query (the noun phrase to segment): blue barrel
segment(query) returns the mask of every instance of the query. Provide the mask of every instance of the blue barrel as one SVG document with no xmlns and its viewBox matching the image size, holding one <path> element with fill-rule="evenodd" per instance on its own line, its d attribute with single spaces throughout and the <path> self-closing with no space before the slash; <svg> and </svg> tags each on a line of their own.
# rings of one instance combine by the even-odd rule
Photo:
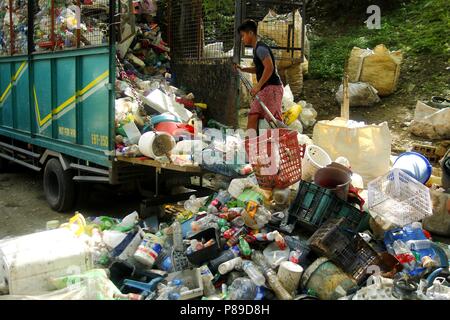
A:
<svg viewBox="0 0 450 320">
<path fill-rule="evenodd" d="M 422 155 L 418 153 L 414 152 L 408 152 L 400 155 L 394 164 L 393 168 L 396 169 L 396 168 L 401 170 L 417 180 L 418 181 L 424 184 L 428 182 L 432 174 L 432 166 L 428 160 Z"/>
</svg>

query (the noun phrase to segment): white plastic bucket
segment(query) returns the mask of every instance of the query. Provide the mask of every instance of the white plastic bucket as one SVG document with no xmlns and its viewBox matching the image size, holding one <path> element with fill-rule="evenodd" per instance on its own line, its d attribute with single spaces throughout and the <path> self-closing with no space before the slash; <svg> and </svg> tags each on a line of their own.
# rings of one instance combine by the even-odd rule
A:
<svg viewBox="0 0 450 320">
<path fill-rule="evenodd" d="M 324 168 L 332 163 L 332 161 L 329 155 L 323 149 L 315 145 L 311 145 L 306 148 L 304 158 L 302 161 L 302 180 L 307 181 L 312 181 L 316 172 L 320 169 Z"/>
<path fill-rule="evenodd" d="M 166 133 L 160 132 L 155 132 L 151 131 L 153 132 L 148 132 L 143 135 L 142 136 L 139 141 L 139 149 L 142 154 L 150 158 L 155 159 L 165 156 L 168 153 L 176 146 L 176 142 L 174 138 L 170 135 Z"/>
<path fill-rule="evenodd" d="M 291 294 L 295 293 L 299 285 L 300 280 L 304 270 L 301 266 L 297 264 L 290 261 L 285 261 L 281 263 L 278 272 L 278 277 L 281 283 L 286 290 Z"/>
</svg>

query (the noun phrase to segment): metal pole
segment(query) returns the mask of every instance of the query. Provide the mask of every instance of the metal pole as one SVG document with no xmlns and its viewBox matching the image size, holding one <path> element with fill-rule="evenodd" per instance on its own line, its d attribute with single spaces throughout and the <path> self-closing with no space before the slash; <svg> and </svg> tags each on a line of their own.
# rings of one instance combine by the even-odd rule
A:
<svg viewBox="0 0 450 320">
<path fill-rule="evenodd" d="M 302 28 L 301 47 L 301 63 L 304 63 L 305 59 L 305 52 L 304 48 L 305 44 L 305 35 L 306 35 L 305 31 L 306 11 L 305 0 L 304 2 L 303 0 L 301 9 L 302 23 Z"/>
<path fill-rule="evenodd" d="M 54 51 L 56 47 L 55 36 L 55 13 L 54 0 L 51 0 L 51 7 L 50 11 L 51 19 L 51 33 L 50 40 L 52 44 L 53 48 L 53 52 Z"/>
<path fill-rule="evenodd" d="M 12 16 L 13 4 L 13 0 L 9 0 L 9 9 L 10 27 L 10 54 L 11 56 L 14 55 L 14 41 L 15 43 L 14 29 Z"/>
<path fill-rule="evenodd" d="M 34 17 L 35 1 L 33 0 L 29 0 L 28 3 L 28 22 L 27 43 L 27 49 L 28 55 L 31 55 L 34 50 L 34 41 L 33 37 L 34 33 Z"/>
</svg>

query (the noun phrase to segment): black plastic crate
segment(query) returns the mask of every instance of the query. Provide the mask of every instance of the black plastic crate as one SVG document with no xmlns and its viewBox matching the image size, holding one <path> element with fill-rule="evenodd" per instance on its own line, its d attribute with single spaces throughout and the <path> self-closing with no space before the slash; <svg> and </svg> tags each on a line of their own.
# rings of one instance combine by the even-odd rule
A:
<svg viewBox="0 0 450 320">
<path fill-rule="evenodd" d="M 372 265 L 379 265 L 381 261 L 377 253 L 362 237 L 345 227 L 345 218 L 340 218 L 330 220 L 315 232 L 309 241 L 312 249 L 315 253 L 325 256 L 335 263 L 351 276 L 360 284 L 366 280 L 369 275 L 366 270 Z"/>
<path fill-rule="evenodd" d="M 367 213 L 361 211 L 352 205 L 340 199 L 330 190 L 308 182 L 302 181 L 299 186 L 298 194 L 289 209 L 289 219 L 288 224 L 297 223 L 313 231 L 317 230 L 321 226 L 328 220 L 332 218 L 345 217 L 345 225 L 349 228 L 356 231 L 363 231 L 369 218 Z"/>
</svg>

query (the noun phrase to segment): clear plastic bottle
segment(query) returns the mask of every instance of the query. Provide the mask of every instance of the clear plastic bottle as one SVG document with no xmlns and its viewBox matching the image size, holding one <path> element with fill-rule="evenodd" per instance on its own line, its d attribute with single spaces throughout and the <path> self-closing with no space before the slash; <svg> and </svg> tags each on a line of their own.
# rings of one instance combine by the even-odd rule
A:
<svg viewBox="0 0 450 320">
<path fill-rule="evenodd" d="M 247 278 L 236 278 L 228 289 L 228 295 L 227 300 L 254 300 L 256 296 L 257 292 L 257 287 L 253 281 Z"/>
<path fill-rule="evenodd" d="M 228 247 L 231 247 L 237 244 L 238 244 L 240 238 L 245 232 L 245 228 L 243 227 L 239 229 L 233 234 L 233 235 L 226 243 Z"/>
<path fill-rule="evenodd" d="M 221 190 L 216 197 L 211 203 L 208 207 L 208 213 L 217 213 L 221 207 L 229 201 L 231 200 L 231 195 L 227 192 L 229 191 Z"/>
<path fill-rule="evenodd" d="M 157 299 L 155 300 L 178 300 L 180 299 L 183 286 L 183 281 L 179 279 L 175 279 L 171 281 L 165 286 L 162 284 L 159 285 L 159 289 L 158 291 L 159 295 Z"/>
<path fill-rule="evenodd" d="M 235 246 L 223 252 L 222 252 L 220 256 L 213 260 L 211 260 L 209 264 L 211 272 L 215 273 L 216 272 L 217 272 L 220 265 L 237 257 L 239 257 L 240 253 L 239 247 Z"/>
<path fill-rule="evenodd" d="M 253 262 L 247 260 L 243 262 L 242 267 L 243 270 L 249 277 L 257 286 L 262 286 L 266 283 L 265 278 L 263 274 L 261 273 Z"/>
<path fill-rule="evenodd" d="M 219 221 L 219 217 L 218 217 L 214 215 L 209 215 L 199 220 L 191 222 L 191 228 L 194 233 L 196 233 L 206 229 L 214 227 L 214 228 L 218 228 L 217 222 Z"/>
<path fill-rule="evenodd" d="M 181 225 L 179 221 L 177 220 L 173 223 L 172 227 L 173 233 L 173 246 L 174 250 L 181 252 L 185 251 L 184 250 L 183 237 Z"/>
<path fill-rule="evenodd" d="M 193 194 L 184 204 L 184 208 L 188 211 L 189 211 L 195 214 L 199 212 L 200 208 L 204 205 L 207 199 L 208 198 L 196 198 L 195 194 L 194 196 Z"/>
<path fill-rule="evenodd" d="M 276 274 L 270 267 L 267 261 L 262 252 L 258 251 L 254 251 L 252 255 L 252 259 L 254 263 L 255 263 L 261 267 L 268 283 L 270 287 L 275 293 L 276 297 L 281 300 L 293 300 L 293 298 L 282 285 L 278 278 Z"/>
<path fill-rule="evenodd" d="M 219 266 L 218 270 L 221 275 L 224 275 L 234 270 L 235 269 L 240 269 L 242 266 L 243 261 L 242 258 L 238 257 L 223 263 Z"/>
<path fill-rule="evenodd" d="M 395 253 L 395 255 L 397 259 L 406 269 L 410 271 L 414 270 L 417 264 L 416 258 L 415 257 L 409 248 L 407 244 L 400 240 L 398 240 L 393 243 L 393 249 Z"/>
</svg>

